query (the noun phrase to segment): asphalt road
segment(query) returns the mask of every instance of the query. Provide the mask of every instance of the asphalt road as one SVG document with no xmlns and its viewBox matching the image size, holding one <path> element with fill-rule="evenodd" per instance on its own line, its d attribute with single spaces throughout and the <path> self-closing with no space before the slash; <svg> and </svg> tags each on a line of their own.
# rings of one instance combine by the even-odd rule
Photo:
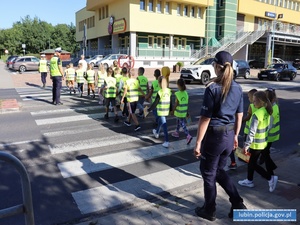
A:
<svg viewBox="0 0 300 225">
<path fill-rule="evenodd" d="M 191 173 L 196 177 L 197 171 L 192 171 L 190 167 L 196 162 L 191 153 L 195 139 L 190 146 L 185 146 L 185 138 L 183 133 L 179 140 L 170 136 L 171 146 L 168 151 L 161 147 L 162 139 L 155 139 L 152 134 L 153 119 L 151 115 L 145 119 L 139 119 L 142 129 L 135 133 L 133 127 L 126 127 L 122 122 L 114 123 L 112 118 L 107 121 L 103 119 L 104 109 L 97 101 L 86 96 L 82 98 L 71 94 L 65 89 L 62 94 L 63 106 L 51 106 L 51 87 L 42 90 L 38 85 L 31 85 L 24 88 L 20 87 L 13 89 L 0 89 L 0 94 L 17 98 L 22 107 L 20 112 L 0 115 L 1 130 L 0 135 L 0 150 L 13 154 L 23 162 L 28 171 L 31 180 L 35 220 L 37 225 L 60 224 L 75 220 L 100 211 L 107 212 L 120 206 L 141 199 L 150 199 L 153 195 L 180 188 L 185 185 L 193 185 L 193 179 L 184 177 L 181 180 L 182 186 L 175 185 L 166 187 L 159 185 L 159 179 L 163 182 L 166 178 L 164 172 L 174 173 L 180 171 L 181 175 Z M 264 90 L 270 87 L 275 88 L 278 97 L 281 114 L 281 140 L 274 144 L 272 151 L 273 157 L 285 157 L 297 149 L 300 138 L 299 118 L 300 110 L 300 75 L 293 81 L 260 81 L 254 78 L 246 80 L 242 78 L 237 79 L 244 91 L 245 113 L 248 106 L 247 91 L 253 88 Z M 0 209 L 9 207 L 21 203 L 22 198 L 19 177 L 12 167 L 0 162 Z M 190 96 L 190 111 L 193 121 L 190 127 L 191 135 L 196 136 L 197 122 L 204 91 L 203 85 L 195 84 L 187 85 Z M 0 219 L 0 224 L 23 224 L 24 219 L 21 215 L 16 217 Z M 169 133 L 175 129 L 175 121 L 174 117 L 168 117 L 168 124 Z M 114 199 L 116 192 L 127 192 L 123 197 L 124 202 Z M 128 186 L 133 190 L 136 186 L 143 190 L 149 189 L 151 193 L 145 191 L 141 193 L 129 191 Z M 175 82 L 171 81 L 171 88 L 176 88 Z M 99 197 L 99 193 L 106 193 Z"/>
</svg>

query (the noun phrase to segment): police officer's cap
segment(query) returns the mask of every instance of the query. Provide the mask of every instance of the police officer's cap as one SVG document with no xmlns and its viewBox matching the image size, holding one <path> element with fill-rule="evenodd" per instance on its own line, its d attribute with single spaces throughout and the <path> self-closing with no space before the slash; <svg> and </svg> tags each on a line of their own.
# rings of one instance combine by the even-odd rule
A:
<svg viewBox="0 0 300 225">
<path fill-rule="evenodd" d="M 59 47 L 55 49 L 55 52 L 57 52 L 61 53 L 62 50 L 61 47 Z"/>
<path fill-rule="evenodd" d="M 42 53 L 41 57 L 45 57 L 47 55 L 43 54 Z"/>
<path fill-rule="evenodd" d="M 220 65 L 224 66 L 227 62 L 231 64 L 232 67 L 233 63 L 233 59 L 232 55 L 229 52 L 225 51 L 221 51 L 219 52 L 215 55 L 214 62 Z"/>
</svg>

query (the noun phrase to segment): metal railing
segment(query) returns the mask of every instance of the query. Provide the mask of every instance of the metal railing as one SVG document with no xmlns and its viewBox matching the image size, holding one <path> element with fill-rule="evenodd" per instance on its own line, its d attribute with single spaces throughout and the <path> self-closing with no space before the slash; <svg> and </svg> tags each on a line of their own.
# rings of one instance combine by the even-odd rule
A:
<svg viewBox="0 0 300 225">
<path fill-rule="evenodd" d="M 9 164 L 10 164 L 15 167 L 19 174 L 21 179 L 22 191 L 23 200 L 23 204 L 18 205 L 0 210 L 0 219 L 2 218 L 24 213 L 25 217 L 25 224 L 28 225 L 34 225 L 34 216 L 32 200 L 31 186 L 28 174 L 24 166 L 19 159 L 12 155 L 4 152 L 0 152 L 0 161 L 4 161 Z"/>
</svg>

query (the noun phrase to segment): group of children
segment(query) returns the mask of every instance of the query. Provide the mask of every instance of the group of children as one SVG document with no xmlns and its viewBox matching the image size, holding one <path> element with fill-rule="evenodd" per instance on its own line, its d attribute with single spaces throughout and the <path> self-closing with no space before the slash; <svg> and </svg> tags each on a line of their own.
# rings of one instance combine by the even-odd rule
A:
<svg viewBox="0 0 300 225">
<path fill-rule="evenodd" d="M 106 68 L 101 63 L 96 73 L 92 65 L 88 65 L 88 68 L 85 72 L 80 62 L 76 71 L 71 63 L 65 71 L 66 81 L 71 94 L 76 94 L 75 81 L 77 84 L 77 90 L 82 98 L 85 79 L 88 87 L 88 97 L 92 91 L 92 97 L 95 98 L 95 81 L 97 81 L 99 100 L 99 104 L 105 105 L 105 119 L 109 119 L 109 113 L 111 108 L 113 109 L 115 122 L 119 122 L 118 109 L 118 104 L 122 112 L 122 116 L 128 118 L 124 121 L 124 125 L 131 126 L 131 119 L 135 124 L 135 132 L 141 128 L 137 117 L 144 117 L 144 102 L 148 101 L 152 104 L 147 110 L 148 112 L 152 111 L 154 116 L 157 127 L 153 132 L 155 138 L 159 138 L 161 127 L 164 133 L 164 141 L 162 145 L 167 148 L 169 145 L 167 122 L 166 117 L 173 114 L 177 120 L 176 130 L 172 134 L 173 137 L 179 138 L 179 131 L 181 126 L 186 136 L 187 145 L 191 143 L 192 137 L 189 132 L 186 125 L 186 118 L 188 114 L 188 107 L 189 99 L 184 80 L 180 79 L 177 82 L 178 91 L 174 92 L 175 101 L 172 105 L 172 92 L 169 86 L 168 78 L 170 74 L 169 67 L 164 67 L 160 70 L 155 70 L 154 75 L 155 79 L 149 87 L 149 82 L 146 76 L 144 76 L 145 70 L 142 66 L 138 70 L 138 75 L 136 78 L 134 69 L 125 67 L 119 68 L 115 62 L 111 67 Z M 138 110 L 137 115 L 134 113 Z"/>
<path fill-rule="evenodd" d="M 244 153 L 250 155 L 249 161 L 248 163 L 247 178 L 238 182 L 239 185 L 249 187 L 254 187 L 253 177 L 255 171 L 268 181 L 270 193 L 274 191 L 279 177 L 274 175 L 274 171 L 277 167 L 270 155 L 270 149 L 273 142 L 279 140 L 280 136 L 280 115 L 276 93 L 274 89 L 270 88 L 265 91 L 258 91 L 254 88 L 248 92 L 249 103 L 250 102 L 247 113 L 247 116 L 243 118 L 243 122 L 245 122 L 244 133 L 244 145 L 243 149 Z M 233 150 L 230 156 L 231 160 L 230 169 L 236 169 L 236 164 Z M 260 165 L 265 164 L 265 169 Z"/>
</svg>

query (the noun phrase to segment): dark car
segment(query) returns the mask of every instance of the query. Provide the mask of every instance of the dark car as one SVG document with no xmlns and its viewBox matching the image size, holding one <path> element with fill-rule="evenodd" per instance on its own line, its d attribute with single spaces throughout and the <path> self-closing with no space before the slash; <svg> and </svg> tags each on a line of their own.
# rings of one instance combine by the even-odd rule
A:
<svg viewBox="0 0 300 225">
<path fill-rule="evenodd" d="M 239 74 L 235 74 L 234 79 L 238 77 L 245 77 L 243 78 L 248 79 L 250 76 L 250 67 L 247 61 L 243 60 L 235 60 L 237 64 L 238 70 L 237 69 L 238 73 Z"/>
<path fill-rule="evenodd" d="M 15 59 L 19 57 L 17 56 L 10 56 L 9 59 L 6 60 L 6 62 L 7 68 L 12 69 L 12 66 Z"/>
<path fill-rule="evenodd" d="M 258 79 L 261 80 L 265 78 L 270 79 L 268 80 L 273 80 L 277 81 L 287 78 L 293 81 L 297 74 L 297 69 L 290 64 L 286 63 L 277 63 L 275 64 L 269 65 L 266 69 L 262 69 L 258 74 Z"/>
<path fill-rule="evenodd" d="M 293 66 L 297 69 L 300 69 L 300 59 L 295 59 L 293 62 Z"/>
</svg>

